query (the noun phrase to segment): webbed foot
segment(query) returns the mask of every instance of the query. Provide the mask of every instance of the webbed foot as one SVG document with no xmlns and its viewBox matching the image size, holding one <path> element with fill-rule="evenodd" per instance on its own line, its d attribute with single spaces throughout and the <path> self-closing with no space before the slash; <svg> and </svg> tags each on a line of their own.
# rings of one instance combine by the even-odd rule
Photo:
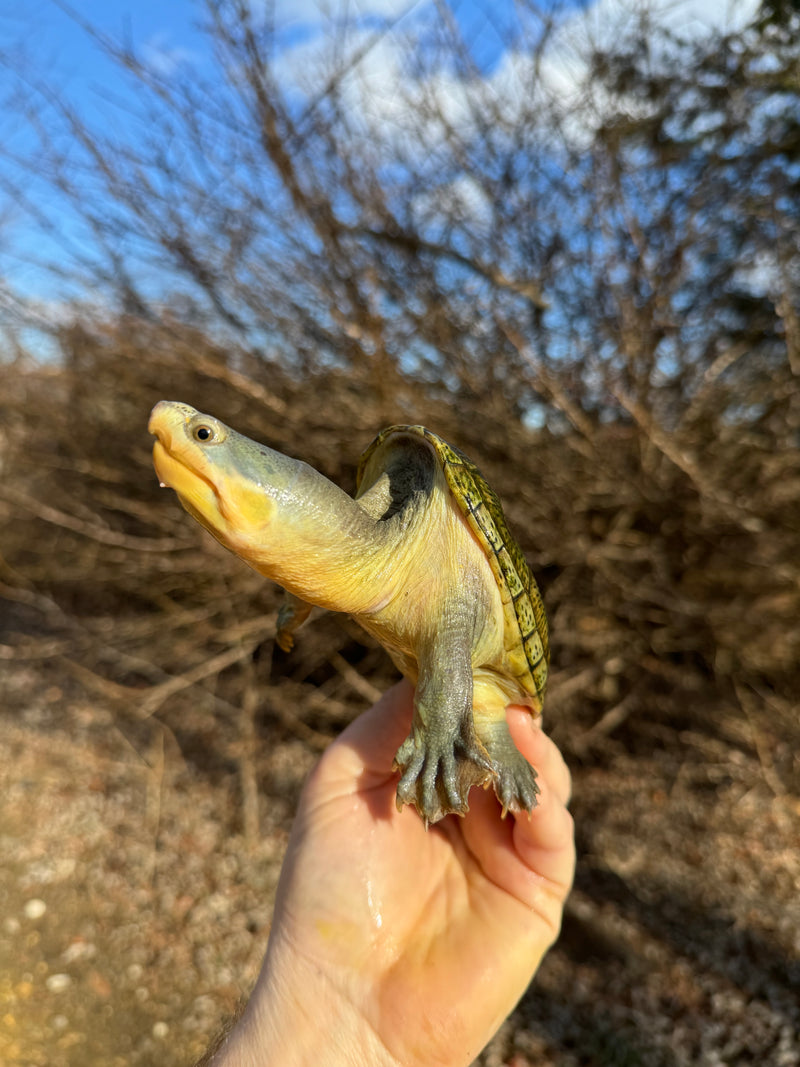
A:
<svg viewBox="0 0 800 1067">
<path fill-rule="evenodd" d="M 537 805 L 537 797 L 540 791 L 536 781 L 537 772 L 522 755 L 513 743 L 505 720 L 493 724 L 489 730 L 481 732 L 481 737 L 497 771 L 494 786 L 495 792 L 502 806 L 502 815 L 505 816 L 509 810 L 513 812 L 529 812 Z"/>
<path fill-rule="evenodd" d="M 517 812 L 525 811 L 529 813 L 538 803 L 537 798 L 540 790 L 536 780 L 537 774 L 534 768 L 517 752 L 512 761 L 505 761 L 499 768 L 499 774 L 494 784 L 496 794 L 502 806 L 503 817 L 508 811 Z"/>
<path fill-rule="evenodd" d="M 495 770 L 485 749 L 471 729 L 463 728 L 456 736 L 433 734 L 416 726 L 398 750 L 392 768 L 402 772 L 397 789 L 397 805 L 399 810 L 406 804 L 414 805 L 427 826 L 452 813 L 463 815 L 468 811 L 468 792 L 473 785 L 487 785 L 495 779 Z"/>
</svg>

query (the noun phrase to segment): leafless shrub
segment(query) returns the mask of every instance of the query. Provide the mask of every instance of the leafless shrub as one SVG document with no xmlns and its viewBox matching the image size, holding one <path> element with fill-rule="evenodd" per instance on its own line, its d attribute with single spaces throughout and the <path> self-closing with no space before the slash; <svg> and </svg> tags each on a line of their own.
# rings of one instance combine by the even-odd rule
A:
<svg viewBox="0 0 800 1067">
<path fill-rule="evenodd" d="M 676 47 L 671 59 L 655 58 L 644 31 L 591 60 L 592 88 L 603 87 L 603 109 L 558 101 L 541 70 L 554 27 L 534 15 L 508 44 L 518 60 L 514 83 L 481 78 L 468 46 L 448 19 L 415 26 L 417 47 L 391 51 L 402 72 L 391 131 L 358 109 L 365 56 L 392 38 L 392 27 L 341 49 L 302 92 L 280 81 L 270 32 L 244 3 L 232 0 L 206 7 L 218 64 L 213 80 L 155 73 L 129 49 L 99 42 L 130 73 L 141 109 L 127 140 L 96 131 L 70 102 L 38 82 L 24 105 L 39 138 L 34 152 L 5 171 L 6 190 L 53 232 L 58 211 L 73 212 L 92 242 L 61 249 L 71 283 L 94 293 L 94 309 L 78 303 L 55 332 L 61 360 L 38 366 L 22 358 L 3 368 L 3 595 L 8 605 L 2 654 L 68 668 L 75 683 L 114 699 L 130 716 L 165 721 L 187 749 L 192 729 L 238 760 L 242 739 L 228 720 L 258 692 L 261 719 L 318 747 L 390 676 L 384 659 L 347 629 L 322 622 L 289 662 L 272 656 L 274 591 L 208 541 L 154 485 L 144 428 L 150 405 L 164 396 L 185 399 L 281 449 L 299 455 L 351 490 L 357 453 L 389 421 L 424 421 L 462 446 L 497 484 L 513 525 L 543 583 L 555 638 L 550 720 L 564 744 L 587 754 L 624 727 L 648 744 L 652 727 L 714 720 L 720 707 L 793 728 L 800 645 L 797 313 L 798 299 L 796 124 L 785 98 L 798 59 L 778 28 Z M 781 61 L 770 70 L 758 61 L 767 48 Z M 45 183 L 54 200 L 32 202 Z M 714 105 L 713 129 L 698 121 Z"/>
</svg>

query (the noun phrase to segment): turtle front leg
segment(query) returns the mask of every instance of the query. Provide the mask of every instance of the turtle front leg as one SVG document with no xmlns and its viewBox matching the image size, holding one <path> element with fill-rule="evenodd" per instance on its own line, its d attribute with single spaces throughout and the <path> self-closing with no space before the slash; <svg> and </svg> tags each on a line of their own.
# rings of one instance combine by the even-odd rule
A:
<svg viewBox="0 0 800 1067">
<path fill-rule="evenodd" d="M 413 804 L 427 825 L 451 813 L 464 814 L 468 811 L 468 792 L 473 785 L 486 785 L 494 781 L 495 770 L 486 749 L 476 734 L 472 709 L 473 675 L 466 634 L 454 634 L 450 640 L 440 638 L 429 655 L 421 657 L 411 733 L 396 753 L 393 768 L 402 772 L 397 791 L 397 803 L 399 810 L 406 804 Z"/>
<path fill-rule="evenodd" d="M 275 641 L 279 648 L 286 652 L 291 651 L 295 643 L 294 632 L 301 627 L 308 617 L 312 609 L 312 605 L 302 600 L 289 592 L 285 592 L 283 602 L 278 612 L 277 619 Z"/>
</svg>

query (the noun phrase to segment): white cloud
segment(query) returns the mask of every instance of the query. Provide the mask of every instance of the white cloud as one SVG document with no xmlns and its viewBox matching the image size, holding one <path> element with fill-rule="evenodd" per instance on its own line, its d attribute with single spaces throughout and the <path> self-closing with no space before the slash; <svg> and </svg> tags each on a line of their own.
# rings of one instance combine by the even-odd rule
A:
<svg viewBox="0 0 800 1067">
<path fill-rule="evenodd" d="M 488 223 L 491 219 L 491 207 L 485 192 L 470 175 L 462 175 L 454 180 L 420 193 L 415 200 L 414 207 L 417 222 L 423 225 L 428 225 L 431 219 L 458 218 L 469 219 L 472 224 Z"/>
<path fill-rule="evenodd" d="M 524 98 L 524 87 L 536 85 L 544 103 L 549 100 L 566 117 L 559 128 L 574 143 L 580 144 L 590 136 L 593 124 L 607 109 L 609 102 L 604 90 L 591 81 L 590 58 L 594 49 L 611 47 L 621 41 L 646 19 L 654 28 L 666 28 L 677 38 L 685 42 L 695 41 L 716 31 L 732 32 L 745 26 L 753 19 L 759 6 L 759 0 L 650 0 L 649 4 L 637 0 L 597 0 L 592 5 L 565 18 L 551 35 L 544 53 L 538 60 L 522 52 L 507 52 L 489 81 L 498 96 L 512 105 L 515 99 Z M 643 108 L 643 103 L 632 97 L 625 103 L 632 115 Z M 662 40 L 663 48 L 670 45 Z"/>
<path fill-rule="evenodd" d="M 561 131 L 578 144 L 590 134 L 592 125 L 609 103 L 589 77 L 591 49 L 610 46 L 636 27 L 645 13 L 654 27 L 666 27 L 683 40 L 696 40 L 714 31 L 739 29 L 754 17 L 760 0 L 600 0 L 563 18 L 550 37 L 543 55 L 536 57 L 525 51 L 507 51 L 489 76 L 466 81 L 443 69 L 420 79 L 409 69 L 408 56 L 413 54 L 416 16 L 430 10 L 429 0 L 416 4 L 403 0 L 321 0 L 278 0 L 277 9 L 300 17 L 309 12 L 350 13 L 353 27 L 345 38 L 325 33 L 323 26 L 307 41 L 282 53 L 276 71 L 281 81 L 311 100 L 337 71 L 348 70 L 338 83 L 344 104 L 376 140 L 390 141 L 411 151 L 435 148 L 445 134 L 442 122 L 467 134 L 477 116 L 499 115 L 509 126 L 533 109 L 552 106 L 568 117 Z M 372 33 L 353 17 L 358 13 L 395 15 L 403 10 L 414 13 L 388 33 Z M 630 100 L 632 112 L 642 105 Z M 579 115 L 572 111 L 580 103 Z"/>
<path fill-rule="evenodd" d="M 366 18 L 395 18 L 404 14 L 419 5 L 420 0 L 275 0 L 273 17 L 280 28 L 299 24 L 317 26 L 346 20 L 354 24 Z"/>
<path fill-rule="evenodd" d="M 618 42 L 645 19 L 655 27 L 664 27 L 685 41 L 696 40 L 715 31 L 734 31 L 743 27 L 754 17 L 760 0 L 652 0 L 648 4 L 633 0 L 597 0 L 592 5 L 564 20 L 553 35 L 544 59 L 544 71 L 547 82 L 553 90 L 569 93 L 583 89 L 588 72 L 587 56 L 593 48 L 607 48 Z"/>
<path fill-rule="evenodd" d="M 655 25 L 665 27 L 686 38 L 696 38 L 717 30 L 729 31 L 741 28 L 752 18 L 759 6 L 759 0 L 649 0 L 648 4 L 633 0 L 597 0 L 594 3 L 567 19 L 562 25 L 561 34 L 584 38 L 585 42 L 606 46 L 613 44 L 624 30 L 644 15 Z"/>
<path fill-rule="evenodd" d="M 140 57 L 145 66 L 155 74 L 166 77 L 172 74 L 180 66 L 194 62 L 198 56 L 190 50 L 180 46 L 170 45 L 168 35 L 164 33 L 157 33 L 149 38 L 140 48 Z"/>
</svg>

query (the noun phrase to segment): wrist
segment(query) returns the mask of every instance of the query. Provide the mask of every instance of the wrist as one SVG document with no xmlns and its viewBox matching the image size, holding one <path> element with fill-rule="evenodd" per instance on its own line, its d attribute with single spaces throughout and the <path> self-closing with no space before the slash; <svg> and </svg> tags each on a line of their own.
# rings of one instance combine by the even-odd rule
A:
<svg viewBox="0 0 800 1067">
<path fill-rule="evenodd" d="M 399 1062 L 382 1043 L 379 1035 L 362 1012 L 338 989 L 327 975 L 290 953 L 282 961 L 280 949 L 268 953 L 263 969 L 244 1012 L 211 1061 L 211 1067 L 362 1067 L 366 1062 L 372 1067 L 399 1067 Z"/>
</svg>

